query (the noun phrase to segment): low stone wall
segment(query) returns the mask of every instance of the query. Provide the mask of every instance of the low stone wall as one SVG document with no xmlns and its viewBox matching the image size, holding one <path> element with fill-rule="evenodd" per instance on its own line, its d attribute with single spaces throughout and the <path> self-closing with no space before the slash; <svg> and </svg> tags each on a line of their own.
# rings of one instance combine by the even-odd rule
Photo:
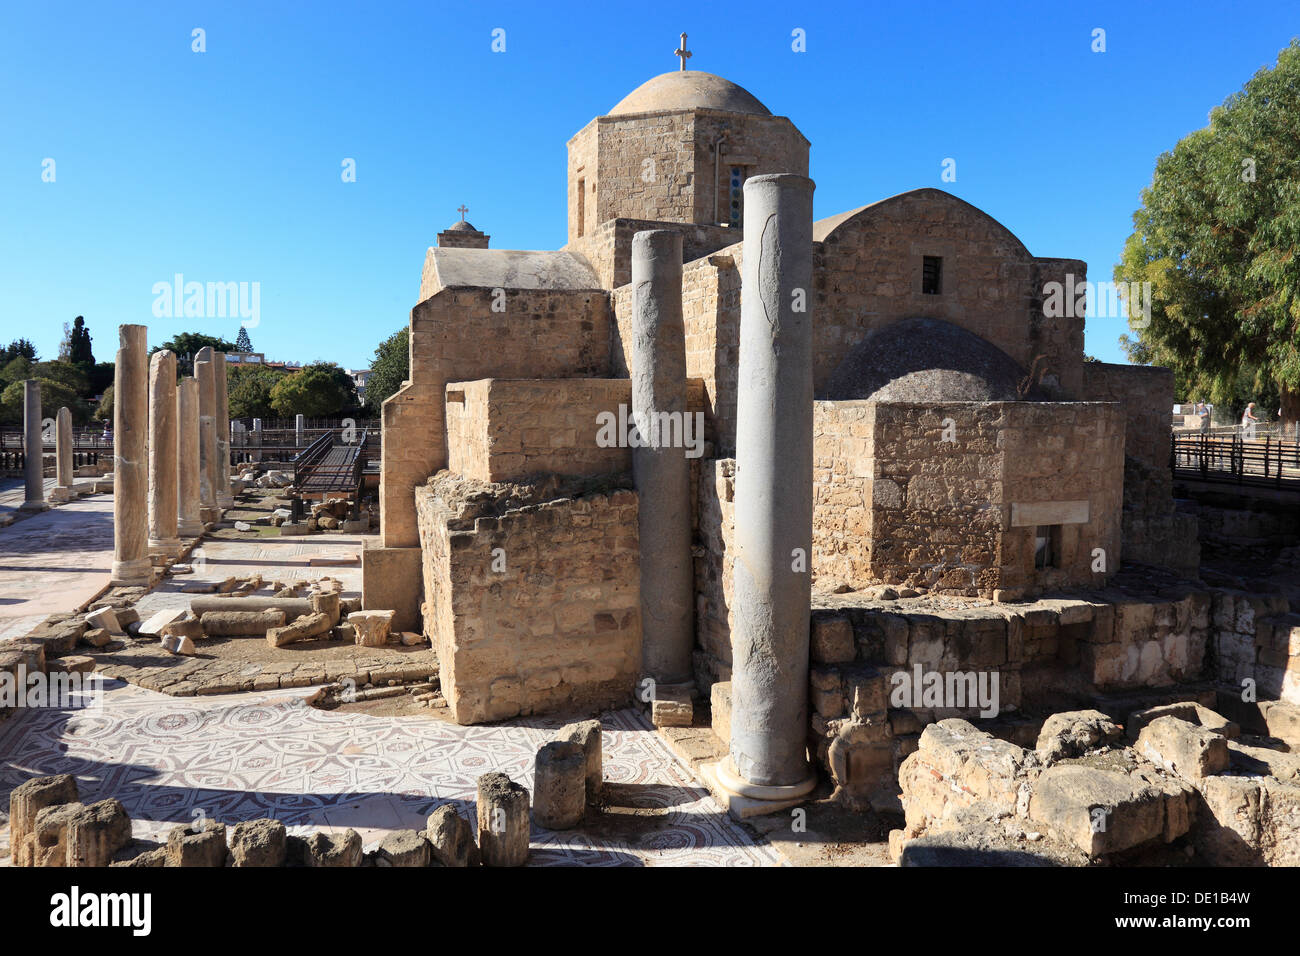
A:
<svg viewBox="0 0 1300 956">
<path fill-rule="evenodd" d="M 1195 587 L 1188 584 L 1121 580 L 1122 585 L 1079 596 L 1015 604 L 966 604 L 929 598 L 876 602 L 859 596 L 815 595 L 810 678 L 810 752 L 852 799 L 890 807 L 899 762 L 915 749 L 921 730 L 936 721 L 956 716 L 987 726 L 1012 720 L 1027 712 L 1047 713 L 1068 701 L 1093 707 L 1106 698 L 1121 699 L 1142 693 L 1187 694 L 1213 680 L 1239 687 L 1247 676 L 1255 682 L 1258 697 L 1300 702 L 1300 616 L 1288 614 L 1285 597 Z M 926 699 L 915 685 L 918 675 L 936 674 L 969 691 L 991 687 L 991 675 L 997 674 L 996 714 L 985 713 L 976 693 L 967 698 L 967 706 L 942 706 L 952 698 Z M 913 686 L 913 698 L 896 699 L 896 688 Z"/>
<path fill-rule="evenodd" d="M 562 481 L 552 478 L 531 485 L 478 483 L 443 471 L 415 492 L 423 557 L 425 627 L 438 652 L 443 692 L 455 721 L 466 725 L 526 714 L 610 707 L 628 702 L 640 667 L 641 643 L 637 498 L 624 477 Z"/>
</svg>

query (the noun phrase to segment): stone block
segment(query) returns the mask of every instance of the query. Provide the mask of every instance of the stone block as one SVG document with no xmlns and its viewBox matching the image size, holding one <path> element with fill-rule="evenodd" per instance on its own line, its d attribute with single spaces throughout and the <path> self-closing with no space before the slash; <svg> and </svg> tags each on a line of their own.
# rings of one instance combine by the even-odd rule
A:
<svg viewBox="0 0 1300 956">
<path fill-rule="evenodd" d="M 426 867 L 430 865 L 431 855 L 430 845 L 423 835 L 417 831 L 408 829 L 390 832 L 383 837 L 375 854 L 375 865 L 382 867 Z"/>
<path fill-rule="evenodd" d="M 711 724 L 714 735 L 725 744 L 730 745 L 731 693 L 731 681 L 716 681 L 711 688 Z"/>
<path fill-rule="evenodd" d="M 1029 818 L 1050 826 L 1093 858 L 1122 851 L 1158 839 L 1169 841 L 1185 833 L 1189 825 L 1187 803 L 1193 793 L 1190 787 L 1155 787 L 1140 775 L 1073 763 L 1062 763 L 1047 769 L 1037 778 L 1029 805 Z"/>
<path fill-rule="evenodd" d="M 355 830 L 349 828 L 341 832 L 335 831 L 329 832 L 319 831 L 306 838 L 305 845 L 306 857 L 304 861 L 307 866 L 319 868 L 344 868 L 360 866 L 363 858 L 362 839 Z"/>
<path fill-rule="evenodd" d="M 445 867 L 462 868 L 479 865 L 479 853 L 471 823 L 459 814 L 453 805 L 445 804 L 436 809 L 429 817 L 426 824 L 425 836 L 429 843 L 433 860 Z"/>
<path fill-rule="evenodd" d="M 225 867 L 228 852 L 226 826 L 212 821 L 204 821 L 192 826 L 177 826 L 169 832 L 166 847 L 166 867 L 195 867 L 216 868 Z"/>
<path fill-rule="evenodd" d="M 1193 724 L 1174 716 L 1161 716 L 1152 720 L 1141 729 L 1134 748 L 1153 763 L 1187 780 L 1194 782 L 1227 769 L 1229 762 L 1227 739 L 1218 733 Z"/>
<path fill-rule="evenodd" d="M 390 610 L 363 610 L 349 615 L 346 622 L 355 629 L 355 641 L 357 645 L 372 647 L 382 647 L 389 641 L 391 624 L 397 612 Z"/>
<path fill-rule="evenodd" d="M 66 805 L 79 808 L 67 818 L 65 839 L 66 843 L 67 865 L 74 867 L 106 867 L 110 865 L 115 854 L 131 841 L 131 821 L 123 805 L 115 799 L 107 799 L 84 807 L 76 804 Z"/>
<path fill-rule="evenodd" d="M 9 806 L 10 851 L 15 866 L 33 866 L 35 855 L 33 844 L 36 817 L 42 809 L 78 802 L 78 790 L 74 776 L 62 775 L 32 778 L 11 791 Z"/>
<path fill-rule="evenodd" d="M 231 865 L 237 867 L 279 867 L 284 865 L 286 858 L 286 845 L 287 835 L 285 825 L 277 820 L 265 818 L 236 823 L 230 833 L 229 846 Z"/>
<path fill-rule="evenodd" d="M 841 616 L 830 617 L 822 616 L 813 616 L 811 632 L 811 659 L 815 662 L 825 664 L 850 663 L 855 659 L 856 651 L 852 624 L 847 617 Z"/>
</svg>

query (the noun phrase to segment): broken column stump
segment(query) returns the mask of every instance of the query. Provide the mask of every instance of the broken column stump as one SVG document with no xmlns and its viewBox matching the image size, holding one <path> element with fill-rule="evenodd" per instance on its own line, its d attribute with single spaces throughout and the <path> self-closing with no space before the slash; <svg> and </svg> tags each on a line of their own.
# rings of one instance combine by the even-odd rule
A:
<svg viewBox="0 0 1300 956">
<path fill-rule="evenodd" d="M 427 819 L 425 837 L 430 842 L 433 859 L 445 867 L 462 868 L 479 865 L 479 853 L 471 823 L 460 815 L 452 805 L 446 804 L 437 808 Z"/>
<path fill-rule="evenodd" d="M 557 733 L 557 740 L 566 741 L 577 744 L 584 750 L 586 764 L 586 803 L 591 806 L 601 805 L 603 793 L 603 763 L 602 726 L 599 720 L 591 719 L 566 725 Z"/>
<path fill-rule="evenodd" d="M 496 772 L 483 775 L 478 778 L 476 807 L 482 863 L 487 866 L 511 867 L 524 865 L 528 857 L 530 828 L 529 813 L 529 795 L 527 789 L 512 781 L 506 774 Z"/>
<path fill-rule="evenodd" d="M 70 774 L 30 779 L 11 792 L 9 808 L 10 849 L 14 866 L 36 866 L 34 842 L 36 817 L 42 809 L 78 802 L 78 792 L 75 779 Z"/>
<path fill-rule="evenodd" d="M 557 741 L 543 745 L 536 754 L 533 803 L 533 818 L 538 825 L 553 830 L 571 829 L 582 821 L 586 803 L 586 756 L 581 746 L 573 742 Z"/>
</svg>

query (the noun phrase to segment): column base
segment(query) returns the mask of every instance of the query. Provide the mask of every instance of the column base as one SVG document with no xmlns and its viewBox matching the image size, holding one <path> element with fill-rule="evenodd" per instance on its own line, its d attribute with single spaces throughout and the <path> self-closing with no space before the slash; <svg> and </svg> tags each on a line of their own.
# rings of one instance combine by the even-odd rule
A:
<svg viewBox="0 0 1300 956">
<path fill-rule="evenodd" d="M 221 520 L 222 512 L 220 508 L 213 506 L 205 506 L 200 508 L 200 520 L 206 525 L 216 524 Z"/>
<path fill-rule="evenodd" d="M 146 586 L 151 582 L 152 568 L 152 562 L 147 558 L 128 561 L 113 561 L 111 573 L 110 586 Z"/>
<path fill-rule="evenodd" d="M 150 538 L 147 545 L 151 554 L 166 557 L 177 557 L 183 549 L 183 545 L 178 537 L 166 539 L 156 539 Z"/>
<path fill-rule="evenodd" d="M 205 530 L 204 524 L 199 520 L 196 519 L 191 521 L 182 521 L 178 522 L 178 535 L 183 538 L 196 538 L 202 535 Z"/>
<path fill-rule="evenodd" d="M 742 778 L 731 766 L 730 756 L 719 761 L 703 765 L 701 772 L 709 786 L 724 805 L 731 816 L 738 820 L 774 813 L 789 809 L 804 803 L 817 784 L 817 774 L 810 768 L 806 779 L 797 784 L 788 786 L 765 786 L 752 784 Z"/>
<path fill-rule="evenodd" d="M 50 504 L 43 500 L 38 501 L 25 501 L 17 510 L 27 513 L 37 513 L 49 510 Z"/>
<path fill-rule="evenodd" d="M 72 486 L 55 486 L 50 493 L 49 500 L 56 503 L 64 503 L 77 497 L 77 493 Z"/>
<path fill-rule="evenodd" d="M 218 507 L 223 510 L 227 510 L 233 508 L 234 504 L 233 496 L 223 496 L 218 499 Z"/>
</svg>

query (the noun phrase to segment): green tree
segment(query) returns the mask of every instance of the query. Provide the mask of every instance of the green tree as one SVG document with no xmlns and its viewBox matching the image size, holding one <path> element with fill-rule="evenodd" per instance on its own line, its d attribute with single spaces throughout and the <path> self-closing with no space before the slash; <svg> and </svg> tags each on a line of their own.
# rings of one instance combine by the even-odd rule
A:
<svg viewBox="0 0 1300 956">
<path fill-rule="evenodd" d="M 370 369 L 370 375 L 366 383 L 366 405 L 370 414 L 378 415 L 383 402 L 397 391 L 409 376 L 409 331 L 407 327 L 403 327 L 380 343 L 376 348 Z"/>
<path fill-rule="evenodd" d="M 84 316 L 77 316 L 74 320 L 69 339 L 69 361 L 73 364 L 87 369 L 92 368 L 95 364 L 92 346 L 92 338 L 86 326 Z"/>
<path fill-rule="evenodd" d="M 250 352 L 253 350 L 251 340 L 245 327 L 241 325 L 236 340 L 235 350 L 242 352 Z"/>
<path fill-rule="evenodd" d="M 203 347 L 210 347 L 217 352 L 229 352 L 237 350 L 235 344 L 219 337 L 198 333 L 179 333 L 161 345 L 150 350 L 150 355 L 161 350 L 169 350 L 177 354 L 178 374 L 193 374 L 193 358 Z"/>
<path fill-rule="evenodd" d="M 1211 112 L 1209 126 L 1191 133 L 1158 159 L 1151 185 L 1142 192 L 1142 206 L 1134 215 L 1134 230 L 1114 271 L 1117 282 L 1151 282 L 1152 296 L 1151 322 L 1120 340 L 1133 361 L 1171 365 L 1186 397 L 1207 396 L 1218 404 L 1228 404 L 1242 394 L 1258 394 L 1261 408 L 1270 416 L 1279 405 L 1264 402 L 1274 388 L 1286 423 L 1300 421 L 1300 245 L 1300 39 L 1280 52 L 1276 67 L 1261 69 L 1244 87 Z"/>
<path fill-rule="evenodd" d="M 41 397 L 43 418 L 54 418 L 59 408 L 64 406 L 68 407 L 73 416 L 74 422 L 81 423 L 85 422 L 87 409 L 74 390 L 59 382 L 38 378 Z M 22 422 L 24 411 L 25 387 L 23 381 L 15 381 L 6 386 L 0 394 L 0 420 L 7 424 Z"/>
<path fill-rule="evenodd" d="M 232 418 L 269 418 L 276 416 L 271 397 L 274 385 L 290 373 L 255 365 L 233 365 L 228 368 L 229 407 Z"/>
<path fill-rule="evenodd" d="M 114 409 L 114 387 L 110 384 L 105 390 L 99 403 L 94 413 L 93 418 L 98 421 L 112 421 Z"/>
<path fill-rule="evenodd" d="M 12 383 L 33 377 L 33 362 L 24 355 L 16 355 L 9 358 L 0 369 L 0 389 Z"/>
<path fill-rule="evenodd" d="M 346 413 L 355 407 L 355 389 L 349 376 L 333 363 L 317 363 L 305 367 L 297 372 L 287 375 L 275 383 L 271 391 L 271 404 L 277 414 L 286 418 L 301 414 L 313 417 L 330 417 Z"/>
<path fill-rule="evenodd" d="M 89 380 L 84 371 L 74 364 L 64 361 L 37 362 L 32 368 L 32 377 L 58 382 L 71 390 L 79 397 L 85 395 L 88 389 Z"/>
<path fill-rule="evenodd" d="M 37 353 L 34 345 L 27 338 L 20 338 L 10 342 L 0 354 L 0 365 L 6 365 L 15 358 L 22 356 L 31 362 L 37 361 Z"/>
</svg>

